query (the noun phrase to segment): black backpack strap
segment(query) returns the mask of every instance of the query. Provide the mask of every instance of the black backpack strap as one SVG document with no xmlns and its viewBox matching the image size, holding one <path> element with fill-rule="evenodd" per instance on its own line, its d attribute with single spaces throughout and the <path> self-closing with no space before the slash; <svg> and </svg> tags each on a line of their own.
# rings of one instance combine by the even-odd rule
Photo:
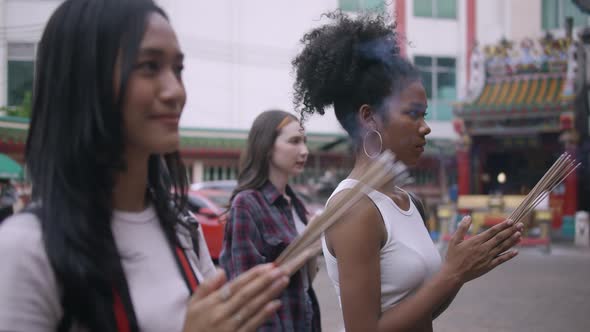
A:
<svg viewBox="0 0 590 332">
<path fill-rule="evenodd" d="M 413 203 L 416 207 L 421 216 L 422 219 L 427 229 L 428 231 L 429 229 L 427 221 L 427 217 L 424 206 L 421 200 L 413 193 L 408 191 L 408 193 Z"/>
</svg>

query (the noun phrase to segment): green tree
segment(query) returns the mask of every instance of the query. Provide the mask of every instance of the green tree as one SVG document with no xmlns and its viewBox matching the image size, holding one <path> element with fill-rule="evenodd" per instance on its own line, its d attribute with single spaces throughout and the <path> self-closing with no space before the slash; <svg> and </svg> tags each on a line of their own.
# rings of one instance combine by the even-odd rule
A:
<svg viewBox="0 0 590 332">
<path fill-rule="evenodd" d="M 8 116 L 13 116 L 17 117 L 30 118 L 31 114 L 32 104 L 32 92 L 28 91 L 24 93 L 23 100 L 22 104 L 18 106 L 12 107 L 7 107 L 5 106 L 0 108 L 0 111 L 5 111 Z"/>
</svg>

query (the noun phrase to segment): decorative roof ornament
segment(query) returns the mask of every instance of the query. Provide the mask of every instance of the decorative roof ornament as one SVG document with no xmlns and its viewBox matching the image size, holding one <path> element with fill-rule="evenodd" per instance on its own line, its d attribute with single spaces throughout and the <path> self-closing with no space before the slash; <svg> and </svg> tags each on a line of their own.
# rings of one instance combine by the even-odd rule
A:
<svg viewBox="0 0 590 332">
<path fill-rule="evenodd" d="M 476 101 L 475 100 L 481 93 L 485 85 L 486 74 L 485 73 L 485 60 L 484 55 L 481 51 L 479 46 L 477 42 L 475 42 L 471 55 L 470 62 L 470 76 L 467 88 L 465 99 L 468 102 Z"/>
<path fill-rule="evenodd" d="M 580 67 L 577 58 L 579 53 L 578 51 L 579 47 L 578 42 L 570 42 L 567 52 L 567 56 L 566 65 L 567 67 L 564 81 L 561 93 L 562 99 L 569 99 L 574 98 L 578 91 L 577 87 L 581 87 L 580 77 L 579 72 Z"/>
<path fill-rule="evenodd" d="M 486 46 L 484 49 L 485 56 L 486 58 L 485 62 L 487 73 L 490 77 L 500 77 L 508 75 L 512 73 L 511 65 L 512 61 L 511 57 L 513 54 L 512 50 L 513 44 L 503 37 L 499 44 Z"/>
<path fill-rule="evenodd" d="M 574 97 L 580 94 L 580 77 L 585 68 L 581 67 L 580 42 L 574 41 L 571 35 L 563 38 L 555 38 L 550 32 L 538 39 L 528 38 L 517 41 L 510 41 L 504 38 L 496 44 L 478 46 L 474 49 L 470 63 L 472 73 L 464 100 L 454 105 L 454 115 L 466 119 L 477 117 L 518 118 L 531 117 L 532 113 L 541 114 L 549 114 L 548 112 L 562 112 L 572 108 Z M 548 127 L 539 130 L 548 131 L 558 130 L 557 124 L 545 119 L 537 124 Z M 528 126 L 533 126 L 532 120 L 523 121 Z M 487 128 L 489 132 L 495 128 Z"/>
<path fill-rule="evenodd" d="M 542 64 L 541 71 L 544 72 L 554 73 L 559 72 L 565 72 L 567 68 L 568 52 L 572 40 L 569 37 L 557 39 L 549 32 L 547 32 L 544 37 L 539 40 L 543 50 L 542 57 Z"/>
</svg>

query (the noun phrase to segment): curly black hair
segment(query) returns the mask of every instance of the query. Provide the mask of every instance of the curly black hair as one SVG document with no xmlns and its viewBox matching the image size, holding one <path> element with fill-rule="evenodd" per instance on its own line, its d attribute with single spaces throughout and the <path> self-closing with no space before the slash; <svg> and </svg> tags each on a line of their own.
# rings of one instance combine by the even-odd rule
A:
<svg viewBox="0 0 590 332">
<path fill-rule="evenodd" d="M 296 75 L 294 86 L 294 106 L 301 112 L 301 121 L 308 115 L 316 113 L 323 115 L 326 107 L 333 105 L 337 118 L 342 126 L 354 140 L 358 137 L 358 126 L 355 116 L 361 105 L 366 104 L 378 111 L 382 108 L 384 101 L 412 81 L 419 79 L 419 73 L 413 65 L 401 56 L 395 22 L 390 21 L 386 15 L 362 14 L 354 18 L 337 11 L 321 15 L 334 21 L 312 30 L 304 35 L 300 42 L 305 46 L 292 62 Z"/>
</svg>

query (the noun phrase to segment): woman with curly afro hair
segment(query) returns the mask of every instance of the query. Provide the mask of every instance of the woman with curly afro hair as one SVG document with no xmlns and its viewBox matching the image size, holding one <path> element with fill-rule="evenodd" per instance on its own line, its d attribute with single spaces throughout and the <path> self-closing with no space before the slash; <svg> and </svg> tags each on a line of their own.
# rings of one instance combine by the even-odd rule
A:
<svg viewBox="0 0 590 332">
<path fill-rule="evenodd" d="M 467 216 L 463 219 L 450 243 L 445 261 L 441 263 L 441 257 L 430 238 L 419 211 L 409 193 L 390 184 L 377 188 L 366 188 L 365 197 L 353 205 L 340 221 L 326 232 L 322 242 L 328 273 L 340 298 L 346 331 L 432 331 L 432 320 L 443 311 L 466 282 L 480 276 L 516 256 L 517 252 L 509 249 L 519 241 L 522 225 L 508 220 L 468 240 L 463 240 L 472 220 Z M 409 166 L 415 165 L 423 152 L 430 129 L 425 120 L 428 99 L 416 68 L 400 55 L 398 40 L 394 25 L 381 16 L 362 15 L 352 18 L 340 13 L 327 14 L 332 22 L 312 30 L 302 38 L 303 50 L 292 62 L 296 73 L 295 102 L 302 115 L 322 114 L 331 106 L 340 123 L 352 139 L 355 151 L 355 163 L 349 176 L 339 184 L 327 204 L 355 185 L 371 163 L 383 150 L 391 150 L 397 158 Z"/>
</svg>

